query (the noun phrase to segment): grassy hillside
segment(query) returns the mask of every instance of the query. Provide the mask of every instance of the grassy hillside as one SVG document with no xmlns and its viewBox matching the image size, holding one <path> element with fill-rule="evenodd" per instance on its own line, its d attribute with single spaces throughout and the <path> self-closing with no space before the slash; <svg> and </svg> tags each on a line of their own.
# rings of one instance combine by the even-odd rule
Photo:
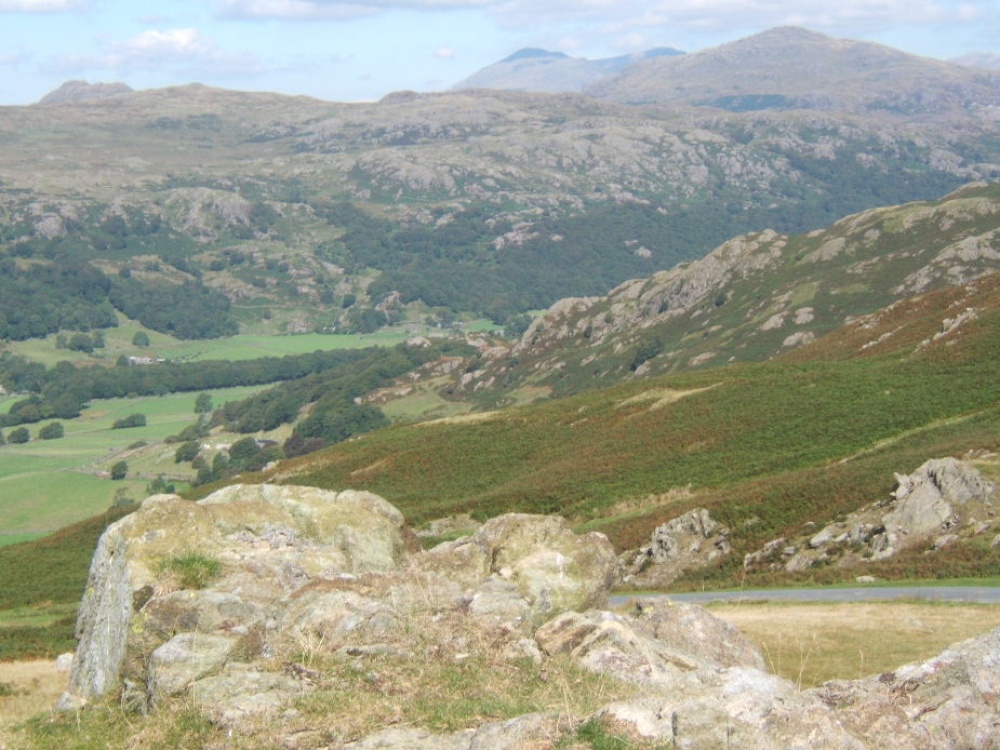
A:
<svg viewBox="0 0 1000 750">
<path fill-rule="evenodd" d="M 96 400 L 75 420 L 57 420 L 64 426 L 65 437 L 43 441 L 35 438 L 41 425 L 30 425 L 31 442 L 17 445 L 9 443 L 0 447 L 0 532 L 0 545 L 17 538 L 5 535 L 14 532 L 47 533 L 103 512 L 113 504 L 117 492 L 137 501 L 145 496 L 147 483 L 161 473 L 182 482 L 194 475 L 188 466 L 174 463 L 174 446 L 162 444 L 165 437 L 179 433 L 196 419 L 193 409 L 195 394 L 184 393 L 150 397 Z M 211 391 L 213 401 L 220 406 L 228 401 L 243 399 L 259 388 L 232 388 Z M 124 429 L 112 429 L 113 422 L 137 413 L 145 414 L 146 426 Z M 122 481 L 113 481 L 106 476 L 111 466 L 122 459 L 129 465 L 129 477 Z"/>
<path fill-rule="evenodd" d="M 415 524 L 461 511 L 483 518 L 509 511 L 560 513 L 587 527 L 607 531 L 622 550 L 642 543 L 657 524 L 695 505 L 706 505 L 733 529 L 737 552 L 815 520 L 828 519 L 885 495 L 892 489 L 893 471 L 911 471 L 929 457 L 996 449 L 1000 372 L 1000 296 L 993 276 L 978 289 L 985 306 L 966 324 L 918 349 L 922 327 L 914 323 L 909 335 L 898 334 L 890 352 L 833 360 L 827 356 L 842 340 L 819 341 L 793 358 L 650 379 L 543 404 L 384 430 L 283 465 L 268 479 L 327 487 L 368 489 L 389 498 Z M 936 331 L 962 291 L 951 289 L 915 299 L 911 313 Z M 873 340 L 891 331 L 892 314 L 881 321 L 860 322 Z"/>
</svg>

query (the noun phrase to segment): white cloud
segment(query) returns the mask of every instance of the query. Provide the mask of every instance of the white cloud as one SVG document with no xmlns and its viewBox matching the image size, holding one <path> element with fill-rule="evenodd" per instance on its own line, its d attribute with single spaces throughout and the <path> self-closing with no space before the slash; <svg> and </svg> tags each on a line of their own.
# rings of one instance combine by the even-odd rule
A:
<svg viewBox="0 0 1000 750">
<path fill-rule="evenodd" d="M 842 0 L 836 4 L 825 0 L 652 0 L 633 2 L 617 0 L 422 0 L 215 0 L 216 15 L 223 18 L 251 20 L 343 20 L 374 15 L 393 10 L 445 11 L 478 9 L 487 12 L 505 27 L 537 27 L 548 23 L 590 26 L 593 32 L 631 34 L 658 28 L 703 32 L 736 28 L 761 29 L 785 25 L 800 25 L 819 30 L 837 32 L 888 26 L 974 21 L 990 14 L 994 0 Z"/>
<path fill-rule="evenodd" d="M 440 47 L 434 51 L 434 57 L 441 59 L 455 59 L 455 50 L 449 47 Z"/>
<path fill-rule="evenodd" d="M 15 67 L 27 61 L 30 57 L 25 51 L 20 51 L 15 53 L 4 53 L 0 54 L 0 67 Z"/>
<path fill-rule="evenodd" d="M 81 9 L 89 6 L 89 0 L 0 0 L 0 12 L 45 13 L 63 12 Z"/>
<path fill-rule="evenodd" d="M 347 20 L 376 15 L 383 9 L 365 3 L 345 2 L 318 2 L 314 0 L 217 0 L 215 7 L 217 16 L 224 19 L 255 20 L 274 19 L 300 21 L 313 20 Z"/>
<path fill-rule="evenodd" d="M 103 41 L 101 54 L 87 56 L 67 56 L 48 66 L 51 70 L 65 73 L 75 70 L 113 70 L 120 74 L 143 70 L 171 70 L 201 77 L 223 77 L 233 75 L 251 75 L 263 71 L 263 66 L 253 53 L 228 51 L 220 48 L 215 41 L 193 28 L 150 30 L 123 41 Z"/>
<path fill-rule="evenodd" d="M 252 20 L 272 19 L 283 20 L 346 20 L 377 15 L 390 10 L 414 10 L 437 11 L 479 9 L 499 9 L 506 4 L 503 0 L 215 0 L 215 14 L 222 18 Z"/>
</svg>

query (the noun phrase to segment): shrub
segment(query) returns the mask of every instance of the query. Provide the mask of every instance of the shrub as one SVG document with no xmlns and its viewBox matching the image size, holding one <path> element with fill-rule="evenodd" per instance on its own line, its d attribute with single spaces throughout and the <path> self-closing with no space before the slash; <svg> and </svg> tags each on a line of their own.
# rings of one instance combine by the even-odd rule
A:
<svg viewBox="0 0 1000 750">
<path fill-rule="evenodd" d="M 146 426 L 147 422 L 146 416 L 140 413 L 136 413 L 124 418 L 116 420 L 112 425 L 112 429 L 122 429 Z"/>
<path fill-rule="evenodd" d="M 52 422 L 39 429 L 38 438 L 44 440 L 56 439 L 64 437 L 65 432 L 64 427 L 61 422 Z"/>
<path fill-rule="evenodd" d="M 9 434 L 7 439 L 10 444 L 20 444 L 27 443 L 31 438 L 27 427 L 19 427 L 12 430 Z"/>
<path fill-rule="evenodd" d="M 128 473 L 128 465 L 126 461 L 122 460 L 117 462 L 111 466 L 110 473 L 112 480 L 121 480 L 125 479 Z"/>
<path fill-rule="evenodd" d="M 192 440 L 182 444 L 175 452 L 174 461 L 177 463 L 192 461 L 196 458 L 200 450 L 200 442 Z"/>
</svg>

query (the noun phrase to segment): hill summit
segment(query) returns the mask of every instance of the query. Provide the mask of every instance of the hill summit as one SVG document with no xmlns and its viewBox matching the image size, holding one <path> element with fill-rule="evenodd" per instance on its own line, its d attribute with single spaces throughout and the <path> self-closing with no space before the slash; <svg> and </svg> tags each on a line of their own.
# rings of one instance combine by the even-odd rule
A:
<svg viewBox="0 0 1000 750">
<path fill-rule="evenodd" d="M 100 82 L 92 84 L 82 80 L 72 80 L 64 83 L 58 88 L 43 97 L 37 104 L 42 105 L 53 105 L 102 99 L 133 92 L 133 88 L 122 82 L 104 83 Z"/>
</svg>

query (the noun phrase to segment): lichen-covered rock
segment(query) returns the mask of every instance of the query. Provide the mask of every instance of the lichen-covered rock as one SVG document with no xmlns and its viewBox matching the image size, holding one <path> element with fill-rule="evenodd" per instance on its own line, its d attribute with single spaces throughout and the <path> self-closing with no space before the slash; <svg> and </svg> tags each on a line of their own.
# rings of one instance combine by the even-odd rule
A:
<svg viewBox="0 0 1000 750">
<path fill-rule="evenodd" d="M 230 675 L 255 666 L 271 698 L 254 704 L 260 712 L 277 703 L 282 681 L 272 678 L 267 656 L 281 646 L 348 654 L 404 654 L 421 649 L 460 653 L 484 631 L 511 644 L 527 638 L 537 623 L 568 609 L 603 604 L 615 578 L 617 562 L 608 539 L 598 534 L 577 536 L 563 519 L 541 516 L 502 516 L 487 523 L 472 536 L 416 555 L 407 551 L 403 517 L 393 506 L 371 493 L 269 485 L 233 485 L 194 504 L 172 495 L 151 496 L 136 512 L 108 528 L 98 545 L 78 626 L 80 643 L 69 690 L 61 705 L 72 708 L 128 682 L 130 701 L 145 707 L 173 694 L 233 691 Z M 510 653 L 538 655 L 534 647 L 514 649 Z M 240 714 L 236 698 L 224 714 Z"/>
<path fill-rule="evenodd" d="M 181 633 L 162 645 L 153 652 L 150 658 L 148 677 L 148 692 L 155 702 L 158 697 L 180 694 L 193 682 L 218 671 L 225 665 L 237 642 L 236 637 L 199 633 Z"/>
<path fill-rule="evenodd" d="M 669 690 L 662 690 L 631 700 L 611 704 L 598 713 L 599 718 L 640 737 L 673 747 L 700 748 L 727 748 L 750 747 L 762 750 L 865 750 L 865 745 L 846 731 L 833 711 L 818 698 L 801 692 L 790 682 L 753 668 L 734 667 L 726 669 L 700 669 L 686 673 L 671 684 Z"/>
<path fill-rule="evenodd" d="M 233 485 L 195 503 L 170 495 L 151 496 L 136 512 L 111 525 L 102 536 L 95 553 L 77 624 L 79 644 L 68 693 L 84 701 L 115 689 L 123 672 L 133 683 L 146 684 L 149 658 L 162 644 L 181 632 L 244 636 L 275 618 L 283 599 L 315 579 L 393 570 L 405 559 L 402 514 L 383 499 L 366 492 L 331 492 L 315 488 L 266 485 Z M 200 567 L 204 580 L 185 581 L 187 572 Z"/>
<path fill-rule="evenodd" d="M 566 520 L 560 517 L 523 514 L 508 514 L 490 520 L 471 538 L 485 549 L 490 565 L 489 572 L 513 583 L 531 607 L 532 618 L 537 624 L 561 611 L 586 609 L 603 605 L 618 574 L 618 563 L 609 541 L 602 534 L 594 533 L 581 536 L 574 533 Z"/>
<path fill-rule="evenodd" d="M 537 629 L 535 638 L 546 655 L 569 654 L 594 671 L 612 675 L 623 681 L 645 684 L 670 684 L 685 672 L 704 668 L 735 667 L 765 668 L 763 657 L 750 641 L 730 624 L 713 616 L 700 606 L 646 598 L 640 600 L 628 615 L 600 611 L 564 613 Z"/>
<path fill-rule="evenodd" d="M 195 704 L 202 707 L 214 722 L 225 725 L 235 725 L 249 717 L 272 713 L 287 705 L 290 700 L 309 691 L 311 687 L 301 680 L 283 673 L 260 669 L 243 664 L 229 664 L 221 673 L 199 680 L 191 685 L 191 696 Z"/>
</svg>

